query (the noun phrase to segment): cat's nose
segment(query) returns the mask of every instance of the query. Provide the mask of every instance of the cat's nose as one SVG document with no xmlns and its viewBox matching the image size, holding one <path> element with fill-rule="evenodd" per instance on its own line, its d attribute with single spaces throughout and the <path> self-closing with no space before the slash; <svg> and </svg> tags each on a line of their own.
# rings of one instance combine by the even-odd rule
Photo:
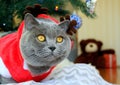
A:
<svg viewBox="0 0 120 85">
<path fill-rule="evenodd" d="M 52 51 L 53 51 L 57 48 L 52 46 L 51 47 L 47 47 Z"/>
</svg>

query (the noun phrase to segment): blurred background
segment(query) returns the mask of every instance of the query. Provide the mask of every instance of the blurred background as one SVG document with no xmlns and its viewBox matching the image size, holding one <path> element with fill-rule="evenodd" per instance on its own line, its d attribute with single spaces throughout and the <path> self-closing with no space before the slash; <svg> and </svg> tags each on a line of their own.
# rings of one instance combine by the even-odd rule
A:
<svg viewBox="0 0 120 85">
<path fill-rule="evenodd" d="M 120 80 L 120 43 L 120 9 L 119 11 L 120 5 L 119 6 L 120 0 L 0 0 L 0 35 L 8 33 L 15 31 L 17 31 L 17 29 L 19 25 L 24 18 L 24 14 L 23 13 L 26 6 L 32 6 L 35 4 L 41 4 L 43 7 L 47 7 L 49 10 L 49 14 L 59 20 L 60 15 L 61 16 L 65 16 L 67 14 L 72 15 L 74 14 L 79 17 L 81 21 L 78 20 L 80 25 L 77 29 L 76 27 L 77 33 L 71 36 L 71 38 L 74 42 L 74 45 L 70 54 L 69 59 L 69 60 L 74 62 L 75 60 L 82 52 L 80 45 L 80 43 L 82 40 L 91 39 L 95 39 L 101 41 L 103 44 L 101 50 L 112 49 L 115 51 L 115 56 L 114 58 L 109 56 L 106 58 L 110 59 L 109 64 L 112 65 L 115 60 L 117 69 L 100 69 L 100 73 L 103 77 L 105 79 L 110 82 L 115 83 L 120 83 L 119 78 Z"/>
</svg>

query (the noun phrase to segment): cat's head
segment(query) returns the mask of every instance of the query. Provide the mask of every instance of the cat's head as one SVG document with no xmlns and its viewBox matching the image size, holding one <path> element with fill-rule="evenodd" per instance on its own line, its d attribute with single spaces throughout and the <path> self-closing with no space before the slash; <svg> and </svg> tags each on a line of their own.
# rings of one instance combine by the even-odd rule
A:
<svg viewBox="0 0 120 85">
<path fill-rule="evenodd" d="M 60 23 L 61 24 L 56 24 L 56 23 L 50 20 L 41 18 L 36 18 L 31 15 L 32 14 L 27 13 L 25 16 L 24 21 L 25 24 L 24 28 L 20 41 L 20 47 L 21 53 L 23 57 L 23 58 L 27 63 L 28 64 L 34 66 L 53 66 L 59 63 L 60 62 L 69 55 L 71 47 L 71 42 L 69 37 L 66 32 L 66 29 L 67 31 L 69 25 L 69 21 L 65 21 Z"/>
</svg>

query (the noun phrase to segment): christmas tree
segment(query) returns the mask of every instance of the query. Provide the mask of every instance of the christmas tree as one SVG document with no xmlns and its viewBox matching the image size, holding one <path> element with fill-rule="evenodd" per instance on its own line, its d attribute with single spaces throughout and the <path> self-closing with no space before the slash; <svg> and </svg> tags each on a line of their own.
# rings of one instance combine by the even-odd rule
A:
<svg viewBox="0 0 120 85">
<path fill-rule="evenodd" d="M 48 10 L 49 14 L 54 15 L 63 15 L 71 13 L 68 11 L 70 10 L 65 10 L 64 7 L 65 7 L 65 3 L 70 2 L 72 6 L 76 9 L 81 10 L 81 12 L 85 14 L 87 16 L 91 18 L 93 18 L 97 15 L 94 13 L 90 13 L 88 10 L 88 8 L 85 1 L 83 3 L 83 0 L 0 0 L 0 11 L 1 9 L 0 14 L 0 28 L 5 31 L 15 30 L 17 29 L 17 25 L 16 27 L 13 27 L 13 16 L 14 18 L 17 14 L 18 16 L 18 18 L 23 19 L 24 16 L 23 13 L 26 6 L 31 6 L 35 4 L 40 4 L 44 7 L 46 7 L 50 10 L 49 11 Z"/>
</svg>

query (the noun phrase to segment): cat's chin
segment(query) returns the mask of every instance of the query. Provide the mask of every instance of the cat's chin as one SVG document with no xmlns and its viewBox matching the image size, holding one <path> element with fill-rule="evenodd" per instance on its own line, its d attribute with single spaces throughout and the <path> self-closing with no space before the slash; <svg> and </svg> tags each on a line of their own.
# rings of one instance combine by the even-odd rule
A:
<svg viewBox="0 0 120 85">
<path fill-rule="evenodd" d="M 51 66 L 56 66 L 57 65 L 65 59 L 63 58 L 57 58 L 52 61 L 51 61 L 47 63 Z"/>
<path fill-rule="evenodd" d="M 32 76 L 36 76 L 46 72 L 50 69 L 50 66 L 33 66 L 28 64 L 28 68 Z"/>
<path fill-rule="evenodd" d="M 63 55 L 60 55 L 50 54 L 43 59 L 47 59 L 44 61 L 47 61 L 53 63 L 51 62 L 59 61 L 63 59 Z M 58 56 L 59 56 L 59 57 L 58 58 Z"/>
</svg>

